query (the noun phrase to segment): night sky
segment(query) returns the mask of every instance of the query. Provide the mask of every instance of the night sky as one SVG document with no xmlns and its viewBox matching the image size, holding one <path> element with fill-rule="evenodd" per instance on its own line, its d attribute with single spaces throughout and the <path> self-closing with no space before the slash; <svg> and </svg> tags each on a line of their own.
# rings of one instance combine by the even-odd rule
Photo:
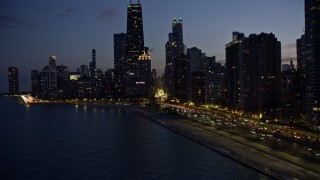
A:
<svg viewBox="0 0 320 180">
<path fill-rule="evenodd" d="M 43 66 L 48 64 L 49 56 L 57 55 L 57 65 L 67 65 L 72 72 L 82 64 L 88 64 L 91 59 L 91 49 L 95 48 L 97 52 L 97 67 L 104 71 L 113 67 L 113 33 L 126 32 L 126 13 L 129 0 L 0 0 L 0 92 L 8 92 L 8 80 L 7 73 L 9 65 L 19 67 L 20 75 L 20 90 L 30 90 L 30 70 L 35 69 L 41 70 Z M 183 18 L 184 40 L 187 47 L 198 47 L 209 56 L 216 56 L 217 60 L 225 61 L 225 44 L 231 41 L 233 31 L 243 32 L 247 36 L 252 33 L 273 32 L 282 44 L 282 58 L 285 63 L 291 58 L 296 60 L 296 39 L 303 35 L 304 21 L 304 0 L 178 0 L 141 0 L 143 11 L 145 45 L 152 49 L 152 67 L 157 69 L 159 74 L 163 72 L 165 61 L 165 44 L 168 39 L 168 34 L 171 30 L 172 18 Z M 133 4 L 138 0 L 132 0 Z"/>
</svg>

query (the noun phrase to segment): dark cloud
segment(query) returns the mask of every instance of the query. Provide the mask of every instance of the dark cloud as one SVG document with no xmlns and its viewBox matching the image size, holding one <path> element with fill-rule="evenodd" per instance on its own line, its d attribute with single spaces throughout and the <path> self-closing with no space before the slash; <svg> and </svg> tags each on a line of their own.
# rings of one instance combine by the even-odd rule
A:
<svg viewBox="0 0 320 180">
<path fill-rule="evenodd" d="M 64 9 L 62 13 L 57 16 L 61 17 L 69 17 L 73 15 L 76 11 L 74 8 L 70 7 L 69 7 L 65 9 Z"/>
<path fill-rule="evenodd" d="M 2 14 L 0 14 L 0 28 L 11 28 L 28 27 L 33 27 L 33 25 L 26 19 L 21 18 L 13 16 L 6 15 Z"/>
<path fill-rule="evenodd" d="M 103 9 L 100 13 L 100 14 L 96 16 L 96 19 L 99 20 L 107 20 L 116 16 L 118 16 L 118 14 L 116 10 L 115 9 L 107 8 L 108 9 Z"/>
</svg>

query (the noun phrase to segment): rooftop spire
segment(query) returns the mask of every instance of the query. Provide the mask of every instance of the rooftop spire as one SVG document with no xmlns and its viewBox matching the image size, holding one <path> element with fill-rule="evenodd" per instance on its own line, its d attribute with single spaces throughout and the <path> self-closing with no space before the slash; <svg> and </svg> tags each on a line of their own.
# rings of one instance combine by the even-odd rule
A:
<svg viewBox="0 0 320 180">
<path fill-rule="evenodd" d="M 172 24 L 175 25 L 177 22 L 176 18 L 175 17 Z"/>
</svg>

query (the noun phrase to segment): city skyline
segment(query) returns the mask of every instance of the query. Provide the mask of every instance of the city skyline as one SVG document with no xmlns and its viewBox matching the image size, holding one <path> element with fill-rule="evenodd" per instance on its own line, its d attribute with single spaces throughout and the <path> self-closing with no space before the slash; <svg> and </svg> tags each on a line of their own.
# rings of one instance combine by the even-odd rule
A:
<svg viewBox="0 0 320 180">
<path fill-rule="evenodd" d="M 1 18 L 0 31 L 3 36 L 0 53 L 1 65 L 0 81 L 8 81 L 6 72 L 8 67 L 15 66 L 19 68 L 20 74 L 21 90 L 30 90 L 30 70 L 35 69 L 41 69 L 47 62 L 48 57 L 52 55 L 57 56 L 57 64 L 67 65 L 72 72 L 83 64 L 88 64 L 91 59 L 91 49 L 96 49 L 97 67 L 105 71 L 113 67 L 113 33 L 126 32 L 126 7 L 130 2 L 127 0 L 119 2 L 114 0 L 108 2 L 98 1 L 90 2 L 92 6 L 88 8 L 85 1 L 56 2 L 55 4 L 48 2 L 33 3 L 16 0 L 12 2 L 1 3 Z M 258 34 L 262 32 L 274 33 L 282 44 L 282 59 L 287 60 L 291 58 L 296 59 L 295 40 L 303 34 L 304 18 L 303 1 L 276 1 L 260 2 L 249 0 L 242 2 L 230 0 L 224 2 L 216 1 L 204 1 L 196 5 L 191 1 L 184 1 L 183 6 L 177 2 L 153 1 L 141 1 L 143 8 L 145 45 L 152 49 L 152 66 L 162 74 L 165 62 L 165 45 L 171 28 L 170 24 L 173 18 L 182 18 L 184 22 L 184 34 L 185 43 L 188 48 L 197 47 L 210 56 L 216 56 L 216 60 L 225 60 L 224 46 L 232 39 L 231 35 L 233 31 L 243 32 L 247 35 L 254 33 Z M 0 92 L 8 91 L 7 82 L 1 87 Z M 157 11 L 167 13 L 153 13 Z"/>
<path fill-rule="evenodd" d="M 157 177 L 167 179 L 320 179 L 320 0 L 303 0 L 302 5 L 296 0 L 271 0 L 266 1 L 248 0 L 226 0 L 222 2 L 203 0 L 196 3 L 186 0 L 181 4 L 167 0 L 144 3 L 143 0 L 101 1 L 72 0 L 66 1 L 56 0 L 54 4 L 33 0 L 28 3 L 18 0 L 12 0 L 19 3 L 0 3 L 0 31 L 1 36 L 0 61 L 0 106 L 1 110 L 0 133 L 0 160 L 4 165 L 2 176 L 6 179 L 36 179 L 44 177 L 82 179 L 148 179 Z M 303 14 L 299 15 L 301 5 Z"/>
</svg>

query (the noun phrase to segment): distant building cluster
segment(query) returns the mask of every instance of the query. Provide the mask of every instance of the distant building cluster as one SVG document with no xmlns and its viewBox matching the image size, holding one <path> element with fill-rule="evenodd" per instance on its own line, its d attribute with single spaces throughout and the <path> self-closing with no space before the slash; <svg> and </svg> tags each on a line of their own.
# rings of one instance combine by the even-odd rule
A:
<svg viewBox="0 0 320 180">
<path fill-rule="evenodd" d="M 67 66 L 56 65 L 57 60 L 55 56 L 49 57 L 49 63 L 41 71 L 35 70 L 31 71 L 32 87 L 32 95 L 41 99 L 109 99 L 148 100 L 155 95 L 165 97 L 171 102 L 197 104 L 195 105 L 210 104 L 223 106 L 235 112 L 244 112 L 248 114 L 255 114 L 260 118 L 269 119 L 279 119 L 291 123 L 304 121 L 312 125 L 320 125 L 320 49 L 320 0 L 305 0 L 305 33 L 297 41 L 297 68 L 292 61 L 288 64 L 282 64 L 281 57 L 281 44 L 273 33 L 251 34 L 247 36 L 239 32 L 232 32 L 232 41 L 225 45 L 225 65 L 221 64 L 214 56 L 208 56 L 197 47 L 186 48 L 183 38 L 183 19 L 172 19 L 172 31 L 168 36 L 168 40 L 165 46 L 165 71 L 162 77 L 158 78 L 155 69 L 151 70 L 151 57 L 149 48 L 144 46 L 142 7 L 139 0 L 137 4 L 130 3 L 127 8 L 127 32 L 114 34 L 114 69 L 110 69 L 104 72 L 97 68 L 96 61 L 96 51 L 92 49 L 92 61 L 88 65 L 81 65 L 76 72 L 70 72 Z M 14 95 L 19 92 L 18 68 L 12 67 L 8 68 L 9 83 L 9 93 Z"/>
<path fill-rule="evenodd" d="M 89 68 L 87 65 L 82 65 L 78 68 L 76 72 L 71 72 L 67 66 L 61 65 L 57 65 L 57 60 L 55 56 L 50 56 L 48 65 L 44 67 L 41 71 L 35 70 L 31 70 L 32 90 L 32 95 L 39 99 L 55 100 L 74 99 L 94 98 L 101 99 L 106 95 L 105 86 L 107 80 L 100 69 L 96 69 L 96 53 L 94 49 L 92 51 L 92 60 L 89 64 Z"/>
<path fill-rule="evenodd" d="M 183 19 L 174 19 L 172 23 L 172 31 L 169 35 L 169 39 L 166 44 L 166 62 L 164 78 L 165 89 L 168 95 L 168 98 L 172 100 L 176 100 L 180 102 L 193 102 L 197 104 L 212 103 L 221 103 L 224 90 L 224 85 L 225 67 L 216 61 L 215 57 L 208 57 L 198 48 L 194 47 L 186 49 L 183 40 Z"/>
</svg>

